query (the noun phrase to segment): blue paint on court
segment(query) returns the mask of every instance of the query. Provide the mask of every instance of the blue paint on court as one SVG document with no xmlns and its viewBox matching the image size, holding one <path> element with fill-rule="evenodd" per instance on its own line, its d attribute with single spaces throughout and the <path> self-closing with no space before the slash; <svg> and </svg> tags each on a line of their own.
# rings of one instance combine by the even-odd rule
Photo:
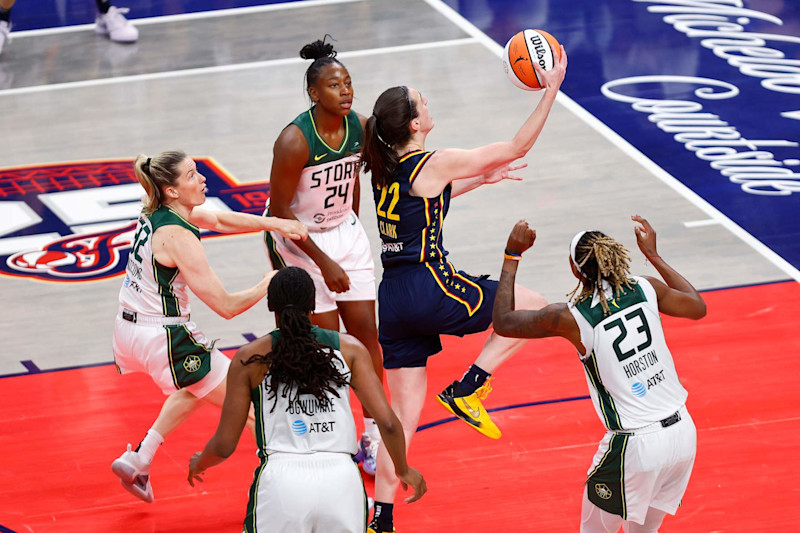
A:
<svg viewBox="0 0 800 533">
<path fill-rule="evenodd" d="M 93 23 L 97 12 L 95 0 L 20 0 L 14 5 L 12 18 L 15 31 L 49 28 Z M 111 0 L 112 4 L 120 8 L 128 7 L 130 11 L 126 18 L 133 19 L 218 10 L 272 4 L 285 3 L 292 0 L 181 0 L 166 2 L 153 2 L 149 0 Z"/>
<path fill-rule="evenodd" d="M 765 0 L 698 1 L 689 6 L 676 0 L 492 0 L 483 2 L 445 1 L 501 45 L 522 28 L 541 28 L 553 34 L 568 50 L 569 67 L 562 91 L 658 165 L 783 258 L 800 270 L 800 51 L 800 2 L 772 2 Z"/>
</svg>

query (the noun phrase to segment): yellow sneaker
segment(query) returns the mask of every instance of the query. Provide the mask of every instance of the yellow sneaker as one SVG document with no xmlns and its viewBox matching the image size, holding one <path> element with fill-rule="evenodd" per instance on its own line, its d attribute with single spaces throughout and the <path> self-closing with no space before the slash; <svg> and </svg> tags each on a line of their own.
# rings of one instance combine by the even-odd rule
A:
<svg viewBox="0 0 800 533">
<path fill-rule="evenodd" d="M 492 390 L 490 385 L 491 377 L 485 383 L 472 394 L 467 396 L 458 396 L 458 381 L 454 382 L 436 397 L 439 403 L 454 415 L 463 420 L 471 427 L 487 437 L 498 440 L 502 435 L 499 429 L 490 418 L 488 413 L 482 405 L 481 400 L 485 399 Z"/>
</svg>

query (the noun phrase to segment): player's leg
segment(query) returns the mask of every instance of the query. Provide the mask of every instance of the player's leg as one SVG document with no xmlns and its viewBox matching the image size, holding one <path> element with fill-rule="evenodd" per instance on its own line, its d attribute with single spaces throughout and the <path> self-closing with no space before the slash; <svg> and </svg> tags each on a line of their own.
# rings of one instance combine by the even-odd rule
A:
<svg viewBox="0 0 800 533">
<path fill-rule="evenodd" d="M 427 367 L 420 367 L 386 369 L 386 375 L 391 397 L 392 407 L 402 424 L 406 443 L 406 450 L 408 450 L 416 430 L 424 403 L 427 389 Z M 395 475 L 394 466 L 383 443 L 379 448 L 378 455 L 377 470 L 375 480 L 375 513 L 368 532 L 373 533 L 389 532 L 393 531 L 393 505 L 400 480 Z"/>
<path fill-rule="evenodd" d="M 626 521 L 623 525 L 623 531 L 626 533 L 657 533 L 667 513 L 664 511 L 651 507 L 648 510 L 644 524 L 639 524 Z"/>
<path fill-rule="evenodd" d="M 460 381 L 456 381 L 438 395 L 439 402 L 448 410 L 463 420 L 474 429 L 491 438 L 499 438 L 501 433 L 481 404 L 491 390 L 487 382 L 491 375 L 499 366 L 513 355 L 526 343 L 528 339 L 518 339 L 503 337 L 492 331 L 475 362 L 466 372 Z M 539 294 L 520 285 L 515 285 L 515 309 L 540 309 L 547 304 L 546 300 Z M 491 310 L 496 292 L 496 282 L 487 281 L 482 284 L 486 298 L 479 313 L 474 314 L 476 323 L 486 316 L 491 321 Z"/>
<path fill-rule="evenodd" d="M 359 340 L 369 351 L 375 371 L 380 380 L 383 381 L 383 362 L 381 349 L 378 339 L 377 327 L 375 317 L 375 300 L 366 301 L 339 301 L 338 304 L 345 330 Z M 365 429 L 360 441 L 361 454 L 363 459 L 362 468 L 368 475 L 376 475 L 377 452 L 381 439 L 377 425 L 368 410 L 362 406 Z"/>
<path fill-rule="evenodd" d="M 608 512 L 594 505 L 588 498 L 586 488 L 584 488 L 584 493 L 581 512 L 581 516 L 580 533 L 617 533 L 624 522 L 622 517 Z"/>
</svg>

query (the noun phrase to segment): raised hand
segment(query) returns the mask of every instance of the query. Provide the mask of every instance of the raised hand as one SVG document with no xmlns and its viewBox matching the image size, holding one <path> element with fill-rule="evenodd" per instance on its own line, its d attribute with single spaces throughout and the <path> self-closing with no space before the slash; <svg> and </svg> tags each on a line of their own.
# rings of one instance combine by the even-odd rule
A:
<svg viewBox="0 0 800 533">
<path fill-rule="evenodd" d="M 560 47 L 560 53 L 552 68 L 546 71 L 535 61 L 530 62 L 536 71 L 542 85 L 546 89 L 558 90 L 564 79 L 568 62 L 566 52 L 562 44 Z"/>
<path fill-rule="evenodd" d="M 647 220 L 637 214 L 631 217 L 632 220 L 640 224 L 634 227 L 637 243 L 642 253 L 649 259 L 651 259 L 658 256 L 656 244 L 656 233 L 654 229 Z"/>
<path fill-rule="evenodd" d="M 506 251 L 511 254 L 520 255 L 533 246 L 536 236 L 536 230 L 530 228 L 528 222 L 523 219 L 517 222 L 513 228 L 509 236 L 506 247 Z"/>
</svg>

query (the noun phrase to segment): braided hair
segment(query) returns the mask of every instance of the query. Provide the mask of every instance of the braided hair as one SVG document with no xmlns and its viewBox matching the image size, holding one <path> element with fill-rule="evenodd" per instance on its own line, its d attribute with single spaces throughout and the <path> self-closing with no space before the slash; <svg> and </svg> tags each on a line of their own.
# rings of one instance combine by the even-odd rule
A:
<svg viewBox="0 0 800 533">
<path fill-rule="evenodd" d="M 344 68 L 344 65 L 336 59 L 337 53 L 331 43 L 326 43 L 325 40 L 331 36 L 327 34 L 322 40 L 317 40 L 302 47 L 299 54 L 302 59 L 311 60 L 313 61 L 306 71 L 305 78 L 305 87 L 307 94 L 311 87 L 316 85 L 323 68 L 334 63 L 338 64 Z"/>
<path fill-rule="evenodd" d="M 593 296 L 596 289 L 600 291 L 600 302 L 605 314 L 610 314 L 608 303 L 602 292 L 603 282 L 607 282 L 612 288 L 615 297 L 625 293 L 625 288 L 632 288 L 632 281 L 630 277 L 630 257 L 628 251 L 621 243 L 599 231 L 588 231 L 579 240 L 575 248 L 575 262 L 581 277 L 578 284 L 572 292 L 567 295 L 570 301 L 575 305 Z"/>
<path fill-rule="evenodd" d="M 320 344 L 310 330 L 312 326 L 309 316 L 315 305 L 315 291 L 313 282 L 306 271 L 297 267 L 287 267 L 280 270 L 271 281 L 268 290 L 268 309 L 276 313 L 280 332 L 280 337 L 273 336 L 272 349 L 267 355 L 254 354 L 242 364 L 260 363 L 269 366 L 268 374 L 271 378 L 268 399 L 275 399 L 270 413 L 275 410 L 279 392 L 282 398 L 288 398 L 291 406 L 298 400 L 300 394 L 311 394 L 321 403 L 329 403 L 328 392 L 338 397 L 337 387 L 348 385 L 347 373 L 342 373 L 338 359 L 331 347 Z M 303 402 L 298 402 L 304 412 L 309 415 Z"/>
</svg>

